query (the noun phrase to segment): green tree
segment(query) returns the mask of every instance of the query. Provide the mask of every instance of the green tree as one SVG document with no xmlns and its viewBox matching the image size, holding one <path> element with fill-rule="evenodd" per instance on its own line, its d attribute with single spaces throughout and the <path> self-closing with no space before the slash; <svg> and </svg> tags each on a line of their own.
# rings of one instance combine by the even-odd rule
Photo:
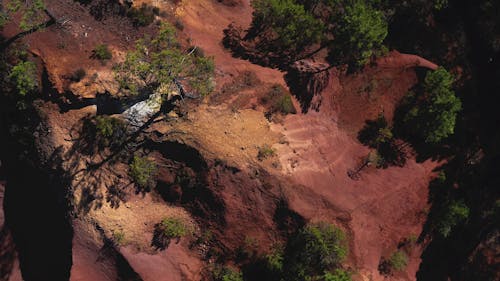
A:
<svg viewBox="0 0 500 281">
<path fill-rule="evenodd" d="M 374 51 L 380 49 L 384 40 L 388 33 L 388 25 L 382 12 L 375 9 L 365 1 L 356 0 L 351 3 L 344 6 L 344 12 L 338 12 L 336 16 L 332 17 L 333 33 L 334 38 L 330 43 L 329 61 L 335 65 L 348 64 L 354 67 L 361 67 L 367 63 Z"/>
<path fill-rule="evenodd" d="M 451 201 L 445 208 L 443 214 L 438 218 L 437 227 L 437 231 L 445 237 L 448 237 L 451 232 L 455 226 L 464 221 L 469 217 L 470 210 L 468 206 L 464 202 L 460 201 Z"/>
<path fill-rule="evenodd" d="M 340 265 L 347 255 L 348 249 L 346 243 L 346 238 L 344 232 L 331 224 L 321 222 L 321 223 L 312 224 L 305 227 L 294 237 L 290 241 L 287 247 L 285 256 L 286 280 L 304 280 L 309 276 L 314 276 L 320 274 L 325 271 Z"/>
<path fill-rule="evenodd" d="M 180 45 L 176 39 L 175 29 L 168 24 L 163 23 L 156 37 L 152 39 L 146 38 L 138 41 L 134 50 L 127 53 L 125 61 L 115 67 L 115 76 L 122 89 L 132 94 L 141 94 L 148 95 L 158 91 L 162 94 L 168 94 L 183 81 L 189 89 L 203 95 L 210 93 L 213 89 L 213 78 L 214 66 L 213 59 L 194 55 L 194 50 L 187 52 L 181 49 Z"/>
<path fill-rule="evenodd" d="M 261 41 L 259 45 L 260 49 L 280 53 L 283 55 L 290 56 L 292 59 L 303 52 L 309 46 L 319 42 L 322 38 L 324 30 L 324 24 L 307 11 L 306 11 L 303 5 L 299 4 L 294 0 L 256 0 L 251 3 L 254 9 L 252 24 L 247 37 L 254 37 L 258 36 Z"/>
<path fill-rule="evenodd" d="M 435 144 L 448 137 L 453 134 L 457 116 L 461 109 L 461 102 L 459 98 L 455 96 L 452 86 L 454 79 L 452 75 L 442 67 L 436 70 L 428 72 L 425 78 L 423 88 L 423 94 L 409 97 L 411 106 L 403 120 L 406 127 L 422 139 L 427 143 Z"/>
<path fill-rule="evenodd" d="M 30 61 L 23 61 L 14 66 L 13 66 L 8 76 L 15 86 L 17 90 L 20 95 L 24 96 L 33 91 L 38 87 L 37 71 L 36 64 Z"/>
</svg>

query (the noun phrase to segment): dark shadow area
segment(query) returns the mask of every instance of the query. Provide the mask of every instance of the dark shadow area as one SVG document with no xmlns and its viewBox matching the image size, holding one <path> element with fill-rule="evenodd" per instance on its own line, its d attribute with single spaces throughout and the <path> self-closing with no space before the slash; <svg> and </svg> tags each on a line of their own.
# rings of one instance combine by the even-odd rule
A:
<svg viewBox="0 0 500 281">
<path fill-rule="evenodd" d="M 3 226 L 0 232 L 0 280 L 7 281 L 11 275 L 12 271 L 14 267 L 14 263 L 17 256 L 16 248 L 9 228 L 5 226 Z"/>
<path fill-rule="evenodd" d="M 19 257 L 23 279 L 27 281 L 34 280 L 68 280 L 72 263 L 72 241 L 73 231 L 68 216 L 69 211 L 65 192 L 67 187 L 61 180 L 61 175 L 54 173 L 48 175 L 32 165 L 7 163 L 12 168 L 8 168 L 8 182 L 5 195 L 5 206 L 6 224 L 10 227 Z"/>
<path fill-rule="evenodd" d="M 284 237 L 288 237 L 295 233 L 305 225 L 306 221 L 301 215 L 294 211 L 289 208 L 288 203 L 285 199 L 280 199 L 276 206 L 276 208 L 273 219 L 276 224 Z"/>
<path fill-rule="evenodd" d="M 211 223 L 215 223 L 222 226 L 225 226 L 225 205 L 222 199 L 208 182 L 209 176 L 209 166 L 202 155 L 194 148 L 185 144 L 173 141 L 158 142 L 150 141 L 145 144 L 145 148 L 152 150 L 159 151 L 165 159 L 174 161 L 174 165 L 172 170 L 175 175 L 175 181 L 169 185 L 169 189 L 174 188 L 178 190 L 177 194 L 180 195 L 180 203 L 187 208 L 194 215 L 200 218 L 207 220 Z M 161 186 L 157 186 L 157 190 L 159 190 L 162 197 L 168 201 L 169 197 L 168 191 L 162 192 Z"/>
</svg>

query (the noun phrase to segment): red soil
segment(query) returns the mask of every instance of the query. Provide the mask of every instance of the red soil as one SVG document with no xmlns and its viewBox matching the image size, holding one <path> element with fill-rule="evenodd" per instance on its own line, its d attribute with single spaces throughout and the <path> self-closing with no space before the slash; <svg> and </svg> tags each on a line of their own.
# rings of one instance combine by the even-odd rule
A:
<svg viewBox="0 0 500 281">
<path fill-rule="evenodd" d="M 318 112 L 288 116 L 283 125 L 275 125 L 273 129 L 285 135 L 289 144 L 276 145 L 285 174 L 303 187 L 297 188 L 288 188 L 287 192 L 292 208 L 310 220 L 324 220 L 344 225 L 351 235 L 352 260 L 363 280 L 381 280 L 385 278 L 378 273 L 377 267 L 382 256 L 388 256 L 402 239 L 419 234 L 424 220 L 427 206 L 427 184 L 437 164 L 433 162 L 417 163 L 411 158 L 404 168 L 394 167 L 382 170 L 369 168 L 362 172 L 360 180 L 354 181 L 347 176 L 347 170 L 356 168 L 369 151 L 354 138 L 366 119 L 375 118 L 382 110 L 390 119 L 394 109 L 394 105 L 417 81 L 413 68 L 418 66 L 436 69 L 437 65 L 416 56 L 393 52 L 387 57 L 379 60 L 377 67 L 369 69 L 357 76 L 341 77 L 333 74 L 328 88 L 321 94 L 322 104 Z M 232 20 L 244 27 L 250 22 L 251 12 L 248 1 L 244 1 L 243 6 L 231 8 L 209 1 L 198 0 L 185 3 L 181 14 L 188 33 L 194 42 L 202 47 L 208 55 L 214 55 L 219 75 L 218 81 L 223 81 L 245 70 L 255 71 L 261 80 L 284 84 L 281 72 L 254 65 L 249 62 L 233 58 L 221 45 L 222 31 Z M 419 262 L 418 248 L 412 255 L 407 272 L 394 278 L 414 281 Z M 365 88 L 373 80 L 380 85 L 370 85 L 370 91 Z M 249 230 L 256 226 L 245 226 Z"/>
</svg>

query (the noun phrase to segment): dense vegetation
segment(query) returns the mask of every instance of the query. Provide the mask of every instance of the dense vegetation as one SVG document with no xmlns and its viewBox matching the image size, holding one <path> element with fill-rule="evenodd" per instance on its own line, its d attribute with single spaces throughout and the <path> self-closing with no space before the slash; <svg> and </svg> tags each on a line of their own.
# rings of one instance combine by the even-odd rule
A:
<svg viewBox="0 0 500 281">
<path fill-rule="evenodd" d="M 341 229 L 331 224 L 322 222 L 308 224 L 290 236 L 285 246 L 276 245 L 269 253 L 263 256 L 259 256 L 254 254 L 248 254 L 245 256 L 251 260 L 244 268 L 244 277 L 248 280 L 279 280 L 302 281 L 310 280 L 351 281 L 350 273 L 342 269 L 342 263 L 348 255 L 347 237 Z M 252 251 L 246 250 L 247 253 Z"/>
<path fill-rule="evenodd" d="M 251 3 L 254 8 L 252 23 L 243 40 L 254 44 L 257 51 L 262 54 L 271 54 L 275 61 L 269 61 L 271 65 L 284 67 L 298 59 L 311 56 L 326 47 L 328 51 L 328 59 L 333 66 L 347 64 L 353 69 L 358 69 L 368 62 L 372 55 L 382 49 L 384 40 L 388 31 L 387 21 L 385 15 L 374 7 L 370 1 L 324 0 L 312 1 L 284 0 L 262 1 L 258 0 Z M 227 47 L 231 47 L 231 40 L 225 40 Z M 310 50 L 315 46 L 316 50 Z"/>
</svg>

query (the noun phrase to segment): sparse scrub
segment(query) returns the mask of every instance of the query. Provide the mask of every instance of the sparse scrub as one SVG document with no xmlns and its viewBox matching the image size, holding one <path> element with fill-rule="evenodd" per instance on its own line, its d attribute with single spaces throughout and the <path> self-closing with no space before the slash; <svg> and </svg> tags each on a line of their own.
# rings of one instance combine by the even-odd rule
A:
<svg viewBox="0 0 500 281">
<path fill-rule="evenodd" d="M 276 84 L 271 87 L 266 95 L 261 98 L 261 103 L 268 107 L 267 115 L 271 115 L 276 113 L 280 113 L 285 115 L 288 114 L 295 114 L 296 110 L 293 104 L 291 96 L 285 88 L 280 85 Z"/>
<path fill-rule="evenodd" d="M 99 44 L 93 49 L 92 53 L 91 58 L 101 60 L 99 61 L 104 61 L 109 60 L 112 58 L 112 54 L 108 47 L 108 45 L 104 44 Z"/>
<path fill-rule="evenodd" d="M 272 157 L 276 155 L 276 153 L 275 149 L 270 146 L 266 144 L 258 148 L 258 153 L 257 157 L 259 161 L 263 161 L 265 159 Z"/>
<path fill-rule="evenodd" d="M 130 165 L 130 175 L 133 180 L 141 190 L 149 190 L 155 184 L 157 172 L 157 165 L 151 160 L 146 157 L 142 157 L 135 155 Z"/>
</svg>

